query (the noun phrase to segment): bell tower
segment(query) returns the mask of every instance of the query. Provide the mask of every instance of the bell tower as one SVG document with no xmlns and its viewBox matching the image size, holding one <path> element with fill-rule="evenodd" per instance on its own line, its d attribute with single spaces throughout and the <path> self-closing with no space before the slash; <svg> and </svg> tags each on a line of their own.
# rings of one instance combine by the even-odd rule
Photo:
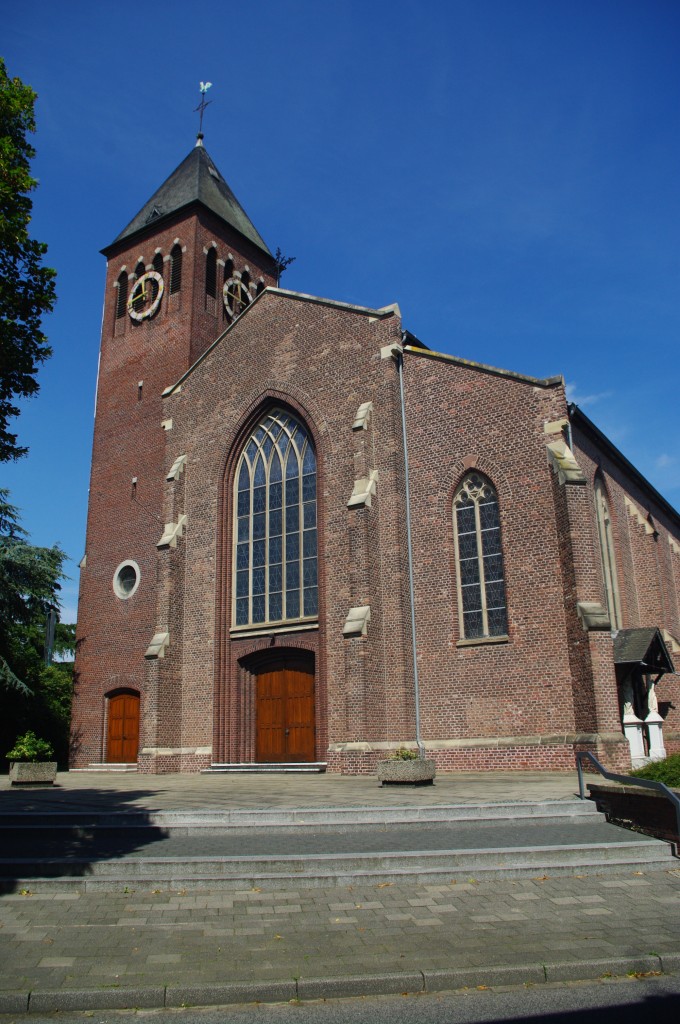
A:
<svg viewBox="0 0 680 1024">
<path fill-rule="evenodd" d="M 200 132 L 197 144 L 112 243 L 103 250 L 107 265 L 85 554 L 81 566 L 75 689 L 72 728 L 72 767 L 84 767 L 91 763 L 135 763 L 144 742 L 146 653 L 154 634 L 156 603 L 156 546 L 163 531 L 164 452 L 172 421 L 163 417 L 162 391 L 177 381 L 265 287 L 277 285 L 277 263 L 207 152 Z"/>
</svg>

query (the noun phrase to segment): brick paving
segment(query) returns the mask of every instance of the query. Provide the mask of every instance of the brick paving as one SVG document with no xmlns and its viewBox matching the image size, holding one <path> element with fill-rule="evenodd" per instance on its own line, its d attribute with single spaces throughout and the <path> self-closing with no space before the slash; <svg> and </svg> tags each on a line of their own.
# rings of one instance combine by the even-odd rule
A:
<svg viewBox="0 0 680 1024">
<path fill-rule="evenodd" d="M 93 772 L 59 772 L 56 787 L 29 791 L 12 789 L 6 776 L 0 776 L 0 813 L 15 810 L 104 810 L 109 811 L 207 809 L 258 809 L 371 806 L 390 807 L 474 803 L 572 799 L 578 790 L 576 772 L 464 772 L 438 775 L 434 785 L 405 791 L 399 787 L 381 787 L 374 777 L 341 776 L 329 773 L 303 775 L 209 774 L 180 774 L 153 776 L 135 773 Z"/>
<path fill-rule="evenodd" d="M 166 985 L 272 981 L 384 973 L 459 969 L 667 955 L 680 953 L 680 871 L 634 873 L 610 881 L 605 875 L 423 885 L 398 882 L 378 885 L 306 890 L 256 888 L 246 891 L 155 891 L 129 886 L 126 891 L 4 895 L 0 901 L 0 991 Z"/>
<path fill-rule="evenodd" d="M 680 971 L 680 868 L 669 852 L 669 870 L 630 870 L 625 873 L 549 876 L 549 869 L 533 878 L 453 881 L 434 885 L 403 881 L 309 889 L 260 885 L 244 891 L 206 891 L 193 887 L 156 891 L 135 882 L 114 892 L 67 890 L 14 892 L 0 897 L 0 1012 L 26 1009 L 29 994 L 31 1009 L 172 1005 L 335 994 L 493 983 L 585 978 L 636 971 Z M 173 798 L 172 780 L 163 780 L 162 795 L 152 789 L 156 780 L 128 777 L 118 790 L 113 783 L 82 785 L 73 776 L 62 790 L 72 807 L 122 792 L 126 803 L 143 788 L 148 807 L 205 806 L 206 790 L 197 779 L 179 785 Z M 214 794 L 212 806 L 258 806 L 261 781 L 246 780 Z M 57 792 L 1 793 L 0 813 L 48 802 Z M 533 798 L 566 799 L 574 793 L 574 779 L 546 779 L 544 793 L 535 788 Z M 353 800 L 358 807 L 396 798 L 362 779 L 364 786 L 353 787 Z M 514 800 L 526 789 L 526 780 L 511 777 L 506 787 L 491 779 L 492 799 Z M 286 795 L 275 781 L 273 806 L 300 806 L 301 781 Z M 305 790 L 320 793 L 318 806 L 344 803 L 330 798 L 344 788 L 333 784 Z M 461 803 L 460 779 L 441 787 L 447 803 Z M 422 794 L 398 795 L 402 803 L 426 802 Z M 471 779 L 467 794 L 483 783 Z"/>
</svg>

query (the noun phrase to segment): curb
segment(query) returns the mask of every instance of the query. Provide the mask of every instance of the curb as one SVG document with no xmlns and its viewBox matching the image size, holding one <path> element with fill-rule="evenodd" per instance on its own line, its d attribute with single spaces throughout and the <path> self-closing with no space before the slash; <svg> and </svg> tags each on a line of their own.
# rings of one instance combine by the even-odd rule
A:
<svg viewBox="0 0 680 1024">
<path fill-rule="evenodd" d="M 410 994 L 447 991 L 456 989 L 513 985 L 533 985 L 566 981 L 583 981 L 629 975 L 654 973 L 669 974 L 680 973 L 680 952 L 661 955 L 597 959 L 553 963 L 419 971 L 322 978 L 293 978 L 285 981 L 105 989 L 39 990 L 28 992 L 0 991 L 0 1013 L 45 1013 L 64 1010 L 75 1010 L 177 1008 L 193 1006 L 222 1006 L 255 1002 L 270 1003 L 375 995 Z"/>
</svg>

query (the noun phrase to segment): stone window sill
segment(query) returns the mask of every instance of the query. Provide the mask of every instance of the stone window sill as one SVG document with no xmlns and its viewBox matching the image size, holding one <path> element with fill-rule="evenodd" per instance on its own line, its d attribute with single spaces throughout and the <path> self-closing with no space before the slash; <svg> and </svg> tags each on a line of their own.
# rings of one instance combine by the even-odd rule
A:
<svg viewBox="0 0 680 1024">
<path fill-rule="evenodd" d="M 311 620 L 301 620 L 293 624 L 264 625 L 252 626 L 232 627 L 230 630 L 230 637 L 234 639 L 283 634 L 313 630 L 318 630 L 319 624 L 317 619 Z"/>
<path fill-rule="evenodd" d="M 509 635 L 503 634 L 504 635 L 479 637 L 460 640 L 456 643 L 456 647 L 461 648 L 486 645 L 495 644 L 508 644 L 510 640 Z"/>
</svg>

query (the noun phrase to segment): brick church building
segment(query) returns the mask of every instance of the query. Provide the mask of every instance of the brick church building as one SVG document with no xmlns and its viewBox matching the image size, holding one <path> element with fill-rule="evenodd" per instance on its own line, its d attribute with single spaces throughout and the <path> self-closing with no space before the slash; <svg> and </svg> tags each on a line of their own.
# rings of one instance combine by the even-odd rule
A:
<svg viewBox="0 0 680 1024">
<path fill-rule="evenodd" d="M 282 289 L 278 264 L 198 138 L 195 148 L 105 251 L 107 271 L 86 547 L 82 563 L 71 766 L 134 764 L 143 772 L 196 771 L 222 765 L 301 766 L 351 774 L 366 773 L 398 746 L 424 749 L 441 770 L 572 769 L 576 750 L 589 749 L 615 770 L 680 749 L 680 682 L 671 661 L 680 649 L 680 516 L 580 410 L 567 402 L 562 377 L 540 379 L 434 352 L 403 327 L 397 304 L 372 309 Z"/>
</svg>

